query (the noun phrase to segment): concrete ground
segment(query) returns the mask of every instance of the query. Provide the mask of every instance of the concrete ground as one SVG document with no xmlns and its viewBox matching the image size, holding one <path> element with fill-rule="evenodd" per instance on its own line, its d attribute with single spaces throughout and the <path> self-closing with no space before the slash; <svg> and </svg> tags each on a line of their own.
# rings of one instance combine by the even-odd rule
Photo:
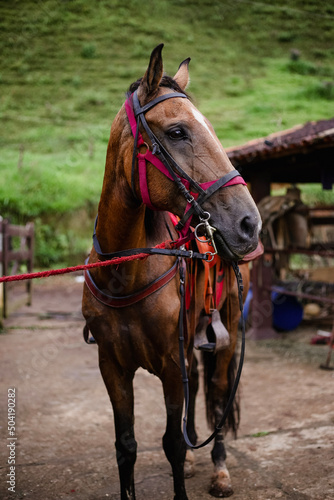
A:
<svg viewBox="0 0 334 500">
<path fill-rule="evenodd" d="M 0 336 L 1 398 L 0 499 L 56 500 L 63 499 L 98 500 L 119 498 L 118 475 L 115 458 L 112 410 L 98 368 L 96 346 L 87 346 L 82 339 L 83 323 L 80 312 L 82 285 L 70 277 L 48 279 L 34 285 L 33 307 L 23 307 L 5 321 L 5 331 Z M 282 335 L 281 339 L 273 341 L 247 341 L 245 363 L 241 381 L 242 414 L 238 440 L 227 437 L 228 466 L 234 487 L 234 500 L 271 500 L 276 498 L 299 500 L 334 500 L 334 372 L 318 369 L 327 356 L 327 346 L 310 345 L 310 339 L 318 328 L 301 327 L 296 331 Z M 161 441 L 165 424 L 165 413 L 160 380 L 140 369 L 135 377 L 135 425 L 138 453 L 136 468 L 136 500 L 169 500 L 173 498 L 170 468 L 162 450 Z M 196 476 L 186 481 L 189 500 L 205 500 L 213 498 L 207 493 L 212 469 L 209 447 L 196 451 Z M 8 388 L 16 388 L 15 492 L 8 491 L 8 456 L 7 404 Z M 197 427 L 200 440 L 209 435 L 204 414 L 204 400 L 201 388 L 197 406 Z"/>
</svg>

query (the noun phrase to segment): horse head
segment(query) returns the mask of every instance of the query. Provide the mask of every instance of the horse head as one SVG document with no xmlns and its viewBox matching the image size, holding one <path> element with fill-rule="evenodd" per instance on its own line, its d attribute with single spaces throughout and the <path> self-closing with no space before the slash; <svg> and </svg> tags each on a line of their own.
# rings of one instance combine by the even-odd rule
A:
<svg viewBox="0 0 334 500">
<path fill-rule="evenodd" d="M 255 249 L 257 245 L 261 221 L 257 208 L 244 182 L 229 160 L 211 124 L 198 110 L 191 101 L 185 91 L 189 82 L 188 59 L 182 62 L 173 79 L 163 74 L 162 50 L 163 44 L 153 50 L 147 70 L 143 78 L 130 87 L 129 101 L 133 109 L 132 133 L 138 138 L 140 128 L 140 139 L 137 143 L 139 153 L 138 158 L 138 169 L 135 165 L 135 155 L 128 161 L 126 170 L 128 183 L 132 186 L 132 193 L 139 203 L 143 202 L 151 208 L 171 212 L 180 218 L 182 227 L 190 223 L 197 225 L 206 220 L 210 224 L 218 253 L 223 258 L 229 260 L 238 260 Z M 159 158 L 157 165 L 154 160 L 155 156 Z M 144 159 L 147 164 L 141 169 Z"/>
</svg>

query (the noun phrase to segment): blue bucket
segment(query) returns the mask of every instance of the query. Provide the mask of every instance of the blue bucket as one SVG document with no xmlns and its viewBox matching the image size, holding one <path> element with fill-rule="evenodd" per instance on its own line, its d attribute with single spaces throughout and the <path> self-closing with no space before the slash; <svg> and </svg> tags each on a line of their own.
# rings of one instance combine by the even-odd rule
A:
<svg viewBox="0 0 334 500">
<path fill-rule="evenodd" d="M 271 296 L 273 308 L 273 325 L 277 330 L 284 331 L 288 331 L 293 330 L 298 327 L 302 320 L 303 316 L 303 307 L 297 299 L 296 297 L 284 294 L 284 287 L 281 292 L 272 292 Z M 246 322 L 249 314 L 250 305 L 253 298 L 252 286 L 251 284 L 244 304 L 244 317 Z"/>
<path fill-rule="evenodd" d="M 279 330 L 284 331 L 288 331 L 293 330 L 297 328 L 301 322 L 303 318 L 303 308 L 299 301 L 298 301 L 296 297 L 284 294 L 284 289 L 282 289 L 282 292 L 272 292 L 273 314 L 273 326 Z"/>
</svg>

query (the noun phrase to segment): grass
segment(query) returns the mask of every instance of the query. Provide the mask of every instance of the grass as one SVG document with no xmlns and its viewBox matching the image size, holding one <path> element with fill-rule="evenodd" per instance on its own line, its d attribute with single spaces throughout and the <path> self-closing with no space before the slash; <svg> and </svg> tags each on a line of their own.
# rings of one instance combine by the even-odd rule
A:
<svg viewBox="0 0 334 500">
<path fill-rule="evenodd" d="M 52 230 L 49 236 L 38 230 L 37 261 L 48 266 L 46 242 L 54 237 L 60 241 L 52 261 L 76 252 L 75 245 L 69 245 L 69 229 L 59 227 L 59 217 L 85 208 L 92 215 L 97 205 L 102 183 L 106 149 L 111 122 L 124 100 L 124 94 L 130 83 L 144 74 L 152 48 L 161 42 L 165 43 L 164 56 L 166 72 L 173 75 L 182 60 L 191 55 L 191 92 L 198 107 L 212 122 L 224 146 L 234 145 L 308 121 L 333 117 L 334 107 L 334 61 L 333 34 L 334 6 L 327 2 L 296 0 L 270 3 L 247 0 L 165 0 L 141 2 L 137 0 L 66 1 L 52 0 L 23 2 L 12 0 L 1 4 L 0 43 L 3 64 L 0 73 L 0 113 L 2 125 L 0 166 L 3 181 L 0 185 L 0 213 L 18 222 L 35 219 L 40 227 L 51 224 Z M 90 234 L 80 236 L 80 249 L 85 238 L 87 247 Z M 301 53 L 297 60 L 290 59 L 291 50 Z"/>
<path fill-rule="evenodd" d="M 327 190 L 323 190 L 321 184 L 305 184 L 299 187 L 303 189 L 301 189 L 301 196 L 303 203 L 310 206 L 319 207 L 326 205 L 333 205 L 334 201 L 333 196 L 333 191 Z M 286 187 L 280 187 L 272 190 L 272 194 L 278 196 L 283 196 L 286 192 Z"/>
<path fill-rule="evenodd" d="M 255 437 L 255 438 L 259 437 L 263 437 L 266 436 L 272 432 L 268 431 L 260 431 L 260 432 L 252 434 L 251 433 L 251 437 Z"/>
</svg>

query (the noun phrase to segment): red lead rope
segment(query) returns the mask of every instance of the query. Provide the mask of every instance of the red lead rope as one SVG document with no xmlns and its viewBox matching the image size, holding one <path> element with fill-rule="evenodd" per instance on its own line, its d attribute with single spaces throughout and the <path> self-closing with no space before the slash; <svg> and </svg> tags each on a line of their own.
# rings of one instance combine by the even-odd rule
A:
<svg viewBox="0 0 334 500">
<path fill-rule="evenodd" d="M 18 275 L 6 276 L 0 277 L 0 283 L 18 281 L 31 279 L 42 278 L 58 275 L 70 273 L 83 270 L 112 265 L 118 265 L 128 261 L 137 260 L 141 260 L 145 259 L 151 255 L 147 253 L 141 253 L 133 255 L 113 258 L 113 259 L 103 261 L 99 261 L 95 263 L 86 264 L 70 267 L 59 269 L 38 272 L 32 273 L 27 273 Z M 170 246 L 170 242 L 164 242 L 152 248 L 156 249 L 162 249 Z"/>
</svg>

